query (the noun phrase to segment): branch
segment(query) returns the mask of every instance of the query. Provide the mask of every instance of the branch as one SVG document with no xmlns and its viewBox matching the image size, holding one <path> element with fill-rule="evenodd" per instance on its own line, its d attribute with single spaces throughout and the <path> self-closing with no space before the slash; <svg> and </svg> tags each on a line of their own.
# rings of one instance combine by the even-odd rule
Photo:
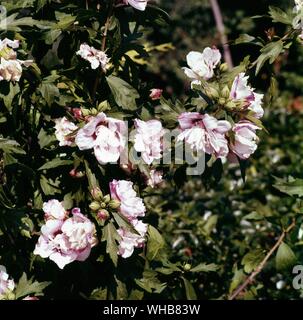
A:
<svg viewBox="0 0 303 320">
<path fill-rule="evenodd" d="M 102 39 L 101 51 L 105 51 L 107 35 L 111 17 L 113 13 L 113 8 L 114 8 L 113 4 L 113 0 L 110 5 L 109 13 L 104 27 L 104 31 Z M 101 67 L 95 81 L 92 93 L 92 100 L 94 103 L 95 99 L 97 90 L 103 71 Z"/>
<path fill-rule="evenodd" d="M 287 229 L 283 230 L 283 232 L 275 244 L 253 273 L 246 279 L 244 283 L 237 288 L 230 296 L 227 300 L 232 300 L 234 299 L 241 293 L 245 290 L 247 286 L 253 282 L 255 277 L 260 273 L 272 255 L 280 245 L 283 241 L 286 236 L 295 226 L 295 221 L 294 219 L 290 225 L 289 225 Z"/>
<path fill-rule="evenodd" d="M 230 49 L 228 43 L 228 39 L 225 32 L 225 28 L 220 8 L 217 0 L 210 0 L 210 2 L 214 16 L 218 32 L 219 32 L 221 43 L 223 47 L 224 53 L 224 58 L 230 69 L 233 68 L 233 63 L 231 54 Z"/>
</svg>

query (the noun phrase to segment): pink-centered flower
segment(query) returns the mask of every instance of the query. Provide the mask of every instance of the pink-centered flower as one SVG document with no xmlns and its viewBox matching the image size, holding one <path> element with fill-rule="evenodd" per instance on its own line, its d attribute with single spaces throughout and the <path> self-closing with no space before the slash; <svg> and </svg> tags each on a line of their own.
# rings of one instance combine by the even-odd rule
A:
<svg viewBox="0 0 303 320">
<path fill-rule="evenodd" d="M 162 147 L 163 149 L 162 140 L 163 136 L 165 132 L 160 121 L 156 120 L 143 121 L 135 118 L 135 126 L 136 130 L 134 147 L 137 152 L 141 152 L 141 155 L 144 162 L 150 165 L 155 159 L 161 159 L 162 155 Z"/>
<path fill-rule="evenodd" d="M 124 150 L 126 145 L 127 129 L 126 125 L 123 121 L 108 117 L 104 113 L 100 113 L 96 116 L 91 118 L 87 124 L 82 128 L 78 132 L 75 139 L 76 144 L 80 150 L 87 150 L 93 148 L 96 157 L 100 164 L 104 164 L 113 162 L 117 162 L 121 154 Z"/>
<path fill-rule="evenodd" d="M 187 77 L 192 78 L 192 85 L 196 84 L 200 84 L 202 79 L 207 80 L 214 76 L 214 70 L 219 63 L 221 59 L 221 54 L 219 50 L 215 48 L 210 48 L 208 47 L 204 49 L 202 53 L 195 51 L 191 51 L 186 57 L 189 68 L 185 67 L 183 69 Z"/>
<path fill-rule="evenodd" d="M 85 44 L 81 44 L 80 49 L 76 54 L 80 56 L 85 60 L 87 60 L 91 65 L 91 69 L 96 69 L 100 67 L 104 72 L 108 69 L 108 65 L 109 61 L 110 60 L 105 52 L 95 49 L 95 48 L 84 43 Z"/>
<path fill-rule="evenodd" d="M 65 117 L 54 120 L 56 124 L 55 126 L 56 132 L 55 130 L 55 135 L 58 141 L 60 146 L 71 146 L 74 142 L 74 137 L 69 136 L 79 128 L 75 125 L 75 124 L 71 122 Z"/>
<path fill-rule="evenodd" d="M 1 265 L 0 266 L 0 299 L 1 301 L 1 296 L 13 291 L 15 287 L 15 285 L 14 280 L 10 279 L 5 267 Z"/>
<path fill-rule="evenodd" d="M 262 100 L 264 96 L 263 94 L 259 94 L 254 92 L 255 88 L 254 90 L 248 83 L 249 76 L 245 76 L 245 73 L 240 73 L 234 80 L 231 91 L 230 96 L 231 99 L 236 101 L 239 100 L 243 100 L 244 102 L 244 109 L 248 109 L 252 111 L 253 112 L 255 117 L 259 119 L 263 116 L 264 112 L 263 108 L 262 107 Z"/>
<path fill-rule="evenodd" d="M 256 130 L 260 129 L 259 127 L 247 120 L 242 120 L 234 125 L 232 129 L 234 133 L 234 142 L 231 143 L 230 146 L 231 151 L 241 159 L 247 159 L 255 152 L 257 148 L 257 144 L 259 140 L 256 134 Z"/>
<path fill-rule="evenodd" d="M 72 216 L 61 219 L 61 214 L 59 219 L 49 219 L 49 215 L 46 215 L 46 221 L 41 230 L 41 234 L 36 245 L 34 252 L 35 255 L 39 255 L 43 258 L 48 258 L 56 263 L 61 270 L 68 264 L 76 260 L 79 261 L 83 261 L 87 259 L 91 251 L 91 248 L 97 244 L 96 232 L 95 225 L 86 217 L 82 214 L 79 208 L 74 208 L 72 211 Z M 57 206 L 54 201 L 53 205 L 49 204 L 48 205 L 56 208 Z"/>
<path fill-rule="evenodd" d="M 144 217 L 146 209 L 142 199 L 138 197 L 133 187 L 133 183 L 131 181 L 121 180 L 113 180 L 110 184 L 110 192 L 112 198 L 118 200 L 121 204 L 119 209 L 122 214 L 130 221 L 137 220 L 138 217 Z"/>
<path fill-rule="evenodd" d="M 138 10 L 143 11 L 145 10 L 148 2 L 148 0 L 123 0 L 124 3 L 133 7 Z"/>
<path fill-rule="evenodd" d="M 202 115 L 197 112 L 185 112 L 180 115 L 178 119 L 180 125 L 180 129 L 182 130 L 177 139 L 179 141 L 184 141 L 189 144 L 192 150 L 198 151 L 202 151 L 212 155 L 213 153 L 217 158 L 222 158 L 227 156 L 229 151 L 228 146 L 228 142 L 225 135 L 231 128 L 230 122 L 223 120 L 219 120 L 207 114 Z"/>
</svg>

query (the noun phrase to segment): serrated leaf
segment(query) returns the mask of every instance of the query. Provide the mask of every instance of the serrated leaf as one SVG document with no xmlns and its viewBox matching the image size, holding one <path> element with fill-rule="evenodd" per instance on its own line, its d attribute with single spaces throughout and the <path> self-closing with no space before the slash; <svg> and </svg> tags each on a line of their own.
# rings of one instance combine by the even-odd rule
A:
<svg viewBox="0 0 303 320">
<path fill-rule="evenodd" d="M 255 37 L 251 36 L 247 34 L 242 34 L 234 41 L 234 45 L 235 44 L 249 43 L 255 40 Z"/>
<path fill-rule="evenodd" d="M 40 181 L 40 185 L 42 190 L 45 195 L 53 195 L 59 192 L 60 192 L 59 185 L 59 180 L 54 181 L 56 182 L 52 182 L 52 181 L 47 179 L 44 175 L 41 175 Z"/>
<path fill-rule="evenodd" d="M 259 56 L 257 60 L 256 71 L 256 75 L 257 75 L 267 60 L 269 60 L 269 63 L 272 64 L 282 52 L 283 50 L 283 45 L 284 45 L 282 40 L 278 40 L 278 41 L 271 42 L 265 46 L 259 51 L 261 51 L 261 55 Z"/>
<path fill-rule="evenodd" d="M 303 195 L 303 179 L 292 179 L 289 181 L 285 181 L 281 179 L 276 178 L 277 183 L 274 185 L 273 186 L 281 192 L 285 193 L 291 196 L 297 195 L 295 196 L 302 197 Z"/>
<path fill-rule="evenodd" d="M 213 263 L 209 264 L 204 263 L 200 263 L 200 264 L 190 270 L 192 272 L 213 272 L 217 271 L 220 267 L 217 265 Z"/>
<path fill-rule="evenodd" d="M 254 249 L 256 250 L 252 250 L 245 255 L 242 260 L 241 263 L 244 267 L 244 270 L 246 273 L 250 273 L 255 270 L 262 261 L 264 259 L 265 255 L 264 250 L 260 249 Z"/>
<path fill-rule="evenodd" d="M 99 184 L 97 180 L 95 175 L 90 168 L 89 163 L 86 161 L 84 161 L 85 166 L 85 170 L 89 185 L 89 191 L 91 192 L 95 187 L 99 187 Z"/>
<path fill-rule="evenodd" d="M 110 222 L 103 228 L 103 232 L 101 241 L 106 241 L 106 253 L 108 253 L 113 262 L 115 266 L 117 266 L 118 260 L 118 247 L 116 241 L 117 240 L 119 240 L 119 236 L 115 227 L 112 222 Z"/>
<path fill-rule="evenodd" d="M 60 96 L 60 94 L 59 90 L 55 84 L 47 82 L 42 82 L 38 90 L 39 90 L 42 96 L 50 107 L 54 102 L 56 98 Z"/>
<path fill-rule="evenodd" d="M 274 6 L 270 6 L 269 9 L 269 14 L 274 22 L 278 22 L 289 25 L 292 25 L 293 18 L 292 15 L 287 14 L 286 12 L 279 8 Z"/>
<path fill-rule="evenodd" d="M 157 273 L 155 271 L 149 270 L 145 270 L 143 273 L 143 277 L 140 279 L 135 279 L 136 284 L 146 291 L 150 293 L 156 292 L 154 293 L 160 293 L 165 289 L 167 285 L 166 283 L 162 283 L 157 277 Z"/>
<path fill-rule="evenodd" d="M 60 166 L 65 166 L 74 164 L 72 160 L 63 160 L 59 158 L 56 158 L 50 161 L 49 161 L 42 166 L 38 169 L 39 171 L 42 170 L 46 170 L 56 168 Z"/>
<path fill-rule="evenodd" d="M 42 127 L 38 135 L 38 141 L 41 149 L 49 145 L 53 142 L 57 140 L 54 134 L 49 135 Z"/>
<path fill-rule="evenodd" d="M 120 78 L 111 75 L 111 76 L 106 77 L 109 86 L 116 102 L 122 109 L 127 110 L 137 110 L 136 99 L 140 97 L 139 94 L 136 89 L 135 89 L 129 84 L 125 81 Z"/>
<path fill-rule="evenodd" d="M 282 270 L 287 269 L 294 265 L 296 263 L 297 259 L 294 253 L 290 247 L 284 242 L 282 242 L 278 249 L 275 260 L 276 262 L 276 266 L 277 270 Z"/>
<path fill-rule="evenodd" d="M 23 273 L 16 287 L 15 296 L 16 294 L 16 299 L 27 296 L 33 294 L 37 296 L 39 296 L 43 295 L 43 290 L 52 282 L 42 282 L 40 283 L 31 279 L 27 279 L 27 277 L 25 273 Z"/>
<path fill-rule="evenodd" d="M 4 153 L 13 154 L 26 154 L 26 152 L 20 147 L 19 143 L 14 140 L 8 139 L 0 138 L 0 151 L 1 149 Z"/>
<path fill-rule="evenodd" d="M 152 260 L 156 257 L 160 250 L 164 247 L 165 243 L 163 238 L 161 234 L 153 226 L 149 225 L 148 228 L 148 233 L 147 252 L 147 259 Z"/>
</svg>

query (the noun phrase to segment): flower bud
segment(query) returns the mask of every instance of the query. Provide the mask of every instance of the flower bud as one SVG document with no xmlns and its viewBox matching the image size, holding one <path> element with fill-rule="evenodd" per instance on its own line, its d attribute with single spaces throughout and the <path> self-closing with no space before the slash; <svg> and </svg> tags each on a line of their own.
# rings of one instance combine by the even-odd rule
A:
<svg viewBox="0 0 303 320">
<path fill-rule="evenodd" d="M 81 111 L 83 116 L 85 117 L 90 115 L 91 113 L 89 109 L 86 109 L 82 108 Z"/>
<path fill-rule="evenodd" d="M 89 208 L 94 211 L 96 211 L 100 209 L 100 203 L 96 201 L 92 201 L 94 202 L 90 203 Z"/>
<path fill-rule="evenodd" d="M 226 103 L 226 99 L 221 97 L 218 101 L 219 104 L 221 105 L 225 105 Z"/>
<path fill-rule="evenodd" d="M 103 221 L 106 221 L 110 216 L 110 215 L 108 211 L 104 209 L 100 210 L 97 213 L 97 218 Z"/>
<path fill-rule="evenodd" d="M 232 101 L 230 101 L 226 104 L 225 108 L 226 106 L 226 108 L 231 110 L 236 108 L 236 104 Z"/>
<path fill-rule="evenodd" d="M 104 202 L 103 201 L 100 205 L 102 209 L 106 208 L 107 206 L 108 205 Z"/>
<path fill-rule="evenodd" d="M 72 110 L 73 114 L 76 119 L 81 119 L 82 117 L 82 110 L 79 108 L 73 108 Z"/>
<path fill-rule="evenodd" d="M 69 173 L 70 176 L 72 177 L 76 177 L 76 172 L 77 174 L 76 169 L 72 169 Z"/>
<path fill-rule="evenodd" d="M 221 92 L 221 97 L 228 99 L 230 96 L 230 90 L 228 86 L 226 85 Z"/>
<path fill-rule="evenodd" d="M 98 110 L 95 108 L 93 108 L 90 113 L 92 115 L 96 116 L 98 114 Z"/>
<path fill-rule="evenodd" d="M 219 97 L 219 93 L 215 88 L 211 87 L 207 87 L 205 90 L 205 93 L 209 98 L 214 99 L 218 99 Z"/>
<path fill-rule="evenodd" d="M 109 203 L 111 198 L 110 199 L 110 195 L 105 195 L 103 199 L 103 201 L 106 205 L 107 204 Z"/>
<path fill-rule="evenodd" d="M 94 200 L 101 201 L 103 198 L 103 194 L 99 187 L 96 187 L 92 189 L 91 194 L 94 199 Z"/>
<path fill-rule="evenodd" d="M 185 264 L 183 268 L 185 272 L 186 271 L 190 271 L 192 266 L 190 266 L 192 265 L 188 263 L 186 264 Z"/>
<path fill-rule="evenodd" d="M 220 70 L 221 72 L 225 72 L 228 71 L 228 64 L 226 63 L 224 63 L 220 65 Z"/>
<path fill-rule="evenodd" d="M 82 171 L 78 171 L 76 174 L 76 178 L 81 178 L 85 176 L 85 173 Z"/>
<path fill-rule="evenodd" d="M 109 208 L 114 210 L 119 208 L 121 204 L 118 200 L 111 200 L 109 203 Z"/>
</svg>

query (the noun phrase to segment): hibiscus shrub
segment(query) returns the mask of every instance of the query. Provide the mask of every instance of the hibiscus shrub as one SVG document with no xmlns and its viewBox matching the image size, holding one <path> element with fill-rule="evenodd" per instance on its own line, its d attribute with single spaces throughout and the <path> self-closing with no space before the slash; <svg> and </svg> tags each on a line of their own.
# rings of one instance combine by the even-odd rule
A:
<svg viewBox="0 0 303 320">
<path fill-rule="evenodd" d="M 238 168 L 244 181 L 247 161 L 256 150 L 259 140 L 258 133 L 265 129 L 261 121 L 264 113 L 263 105 L 272 99 L 275 78 L 272 76 L 271 89 L 266 97 L 251 86 L 252 68 L 257 75 L 265 64 L 271 64 L 293 44 L 301 39 L 303 3 L 297 0 L 295 9 L 286 13 L 277 8 L 271 8 L 270 15 L 273 21 L 284 24 L 287 30 L 283 34 L 261 39 L 243 34 L 235 43 L 251 43 L 260 47 L 260 55 L 254 62 L 247 56 L 237 67 L 231 68 L 222 59 L 222 50 L 212 46 L 189 52 L 186 58 L 187 66 L 182 68 L 191 86 L 191 93 L 185 100 L 172 99 L 156 84 L 143 77 L 154 50 L 166 50 L 166 43 L 151 47 L 147 42 L 149 30 L 162 27 L 169 23 L 169 16 L 151 1 L 135 0 L 69 1 L 29 0 L 24 7 L 24 1 L 3 1 L 0 25 L 0 153 L 1 157 L 0 168 L 0 299 L 34 299 L 43 294 L 49 299 L 72 298 L 106 299 L 181 298 L 196 299 L 200 274 L 211 272 L 218 275 L 224 270 L 224 261 L 213 261 L 212 249 L 208 258 L 193 265 L 172 254 L 171 247 L 158 229 L 164 230 L 174 220 L 172 212 L 190 213 L 190 207 L 178 207 L 169 195 L 178 193 L 186 181 L 195 183 L 198 176 L 206 188 L 215 188 L 222 175 L 225 163 Z M 205 239 L 209 239 L 215 222 L 204 217 L 201 221 Z M 251 273 L 262 255 L 252 254 L 253 267 L 247 267 L 244 272 Z M 238 274 L 230 293 L 240 284 L 243 277 Z M 287 246 L 288 260 L 293 260 L 289 250 Z M 229 292 L 221 293 L 226 298 Z"/>
</svg>

